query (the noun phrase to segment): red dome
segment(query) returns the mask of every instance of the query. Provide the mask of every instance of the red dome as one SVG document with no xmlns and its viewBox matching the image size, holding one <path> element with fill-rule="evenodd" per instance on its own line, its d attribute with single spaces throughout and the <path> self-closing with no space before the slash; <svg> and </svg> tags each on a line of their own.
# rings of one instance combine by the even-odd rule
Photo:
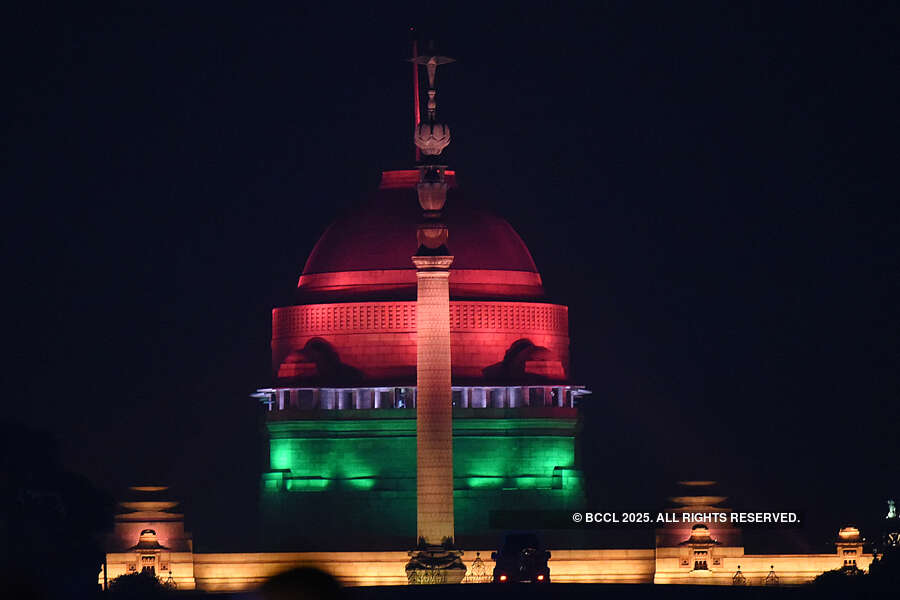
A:
<svg viewBox="0 0 900 600">
<path fill-rule="evenodd" d="M 335 222 L 326 230 L 311 252 L 298 284 L 301 302 L 323 302 L 384 299 L 414 299 L 416 287 L 415 270 L 410 259 L 416 250 L 416 228 L 421 212 L 416 196 L 417 171 L 392 171 L 383 173 L 381 186 L 366 204 Z M 504 299 L 532 299 L 543 297 L 542 281 L 526 245 L 507 221 L 466 203 L 455 188 L 452 173 L 448 172 L 451 185 L 444 220 L 449 229 L 448 247 L 454 258 L 450 281 L 451 298 Z"/>
<path fill-rule="evenodd" d="M 411 258 L 417 249 L 416 232 L 421 212 L 415 189 L 419 172 L 415 170 L 383 172 L 380 189 L 327 229 L 313 249 L 298 283 L 298 303 L 273 310 L 272 335 L 273 376 L 280 385 L 345 388 L 372 385 L 392 387 L 416 384 L 417 337 L 416 273 Z M 448 249 L 455 256 L 450 275 L 450 334 L 453 385 L 489 384 L 502 386 L 567 382 L 569 355 L 567 307 L 544 302 L 542 282 L 527 247 L 510 224 L 470 203 L 454 188 L 455 176 L 447 171 L 449 189 L 444 221 L 449 229 Z"/>
</svg>

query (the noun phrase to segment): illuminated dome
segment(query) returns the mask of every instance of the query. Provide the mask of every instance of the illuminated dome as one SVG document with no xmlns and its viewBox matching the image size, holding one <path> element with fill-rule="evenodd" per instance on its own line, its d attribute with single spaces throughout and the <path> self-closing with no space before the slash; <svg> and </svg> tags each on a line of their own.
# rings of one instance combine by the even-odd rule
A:
<svg viewBox="0 0 900 600">
<path fill-rule="evenodd" d="M 411 258 L 416 250 L 416 227 L 421 213 L 416 197 L 417 170 L 384 172 L 379 189 L 364 206 L 333 223 L 321 237 L 309 256 L 298 284 L 299 301 L 304 302 L 339 302 L 369 300 L 415 300 L 416 280 Z M 451 186 L 445 220 L 450 232 L 448 246 L 454 258 L 450 287 L 451 299 L 537 299 L 543 296 L 542 282 L 531 255 L 523 241 L 507 221 L 470 205 L 456 193 L 452 171 L 447 173 Z"/>
<path fill-rule="evenodd" d="M 415 189 L 420 177 L 417 170 L 385 171 L 378 190 L 329 227 L 314 246 L 299 280 L 295 305 L 274 309 L 272 325 L 272 373 L 278 386 L 339 389 L 372 386 L 391 388 L 416 384 L 416 271 L 411 259 L 417 250 L 417 227 L 422 213 Z M 448 248 L 454 257 L 450 278 L 450 314 L 453 385 L 534 386 L 569 384 L 568 307 L 545 302 L 541 278 L 526 245 L 508 222 L 469 203 L 456 190 L 454 172 L 445 172 L 449 198 L 443 222 L 449 227 Z"/>
</svg>

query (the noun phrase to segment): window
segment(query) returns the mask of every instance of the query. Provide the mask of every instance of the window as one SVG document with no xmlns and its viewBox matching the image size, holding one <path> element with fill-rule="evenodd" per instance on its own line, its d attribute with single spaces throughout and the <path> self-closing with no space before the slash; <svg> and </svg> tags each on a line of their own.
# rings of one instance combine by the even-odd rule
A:
<svg viewBox="0 0 900 600">
<path fill-rule="evenodd" d="M 150 575 L 155 575 L 155 555 L 142 555 L 141 558 L 142 572 L 152 574 Z"/>
</svg>

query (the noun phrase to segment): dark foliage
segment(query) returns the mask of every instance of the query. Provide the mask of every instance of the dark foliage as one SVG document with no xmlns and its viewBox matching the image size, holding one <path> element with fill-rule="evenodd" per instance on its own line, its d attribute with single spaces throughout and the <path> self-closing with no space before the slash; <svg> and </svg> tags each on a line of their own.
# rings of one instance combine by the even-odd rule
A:
<svg viewBox="0 0 900 600">
<path fill-rule="evenodd" d="M 875 560 L 871 565 L 869 571 L 870 577 L 884 587 L 890 587 L 896 590 L 900 584 L 900 549 L 896 548 L 891 548 Z"/>
<path fill-rule="evenodd" d="M 2 462 L 3 482 L 0 492 L 2 539 L 0 543 L 0 562 L 5 581 L 16 582 L 23 594 L 36 597 L 63 595 L 69 597 L 87 595 L 97 590 L 99 573 L 103 562 L 103 536 L 112 526 L 113 500 L 92 486 L 88 480 L 65 469 L 61 463 L 55 441 L 46 434 L 11 423 L 1 423 L 0 428 L 0 458 Z"/>
<path fill-rule="evenodd" d="M 112 580 L 109 585 L 109 590 L 111 594 L 118 596 L 122 596 L 131 598 L 152 597 L 158 596 L 170 590 L 169 586 L 162 583 L 154 574 L 147 572 L 140 572 L 119 576 Z"/>
<path fill-rule="evenodd" d="M 884 594 L 888 597 L 892 597 L 900 585 L 900 553 L 896 550 L 890 550 L 872 563 L 868 572 L 854 568 L 845 567 L 825 572 L 814 580 L 811 585 L 816 589 L 835 596 L 860 597 L 876 597 Z"/>
</svg>

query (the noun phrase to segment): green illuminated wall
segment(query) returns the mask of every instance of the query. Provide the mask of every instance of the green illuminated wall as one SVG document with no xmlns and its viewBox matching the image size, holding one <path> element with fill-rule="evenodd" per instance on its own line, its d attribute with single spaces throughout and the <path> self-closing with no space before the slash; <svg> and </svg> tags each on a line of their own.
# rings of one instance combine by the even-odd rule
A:
<svg viewBox="0 0 900 600">
<path fill-rule="evenodd" d="M 271 472 L 263 475 L 262 502 L 265 544 L 271 547 L 336 549 L 408 547 L 415 534 L 415 410 L 392 409 L 320 413 L 319 419 L 269 421 Z M 492 542 L 498 533 L 489 530 L 488 515 L 493 509 L 563 509 L 581 507 L 582 483 L 575 465 L 575 415 L 546 417 L 537 409 L 461 409 L 454 413 L 454 498 L 457 541 Z"/>
</svg>

